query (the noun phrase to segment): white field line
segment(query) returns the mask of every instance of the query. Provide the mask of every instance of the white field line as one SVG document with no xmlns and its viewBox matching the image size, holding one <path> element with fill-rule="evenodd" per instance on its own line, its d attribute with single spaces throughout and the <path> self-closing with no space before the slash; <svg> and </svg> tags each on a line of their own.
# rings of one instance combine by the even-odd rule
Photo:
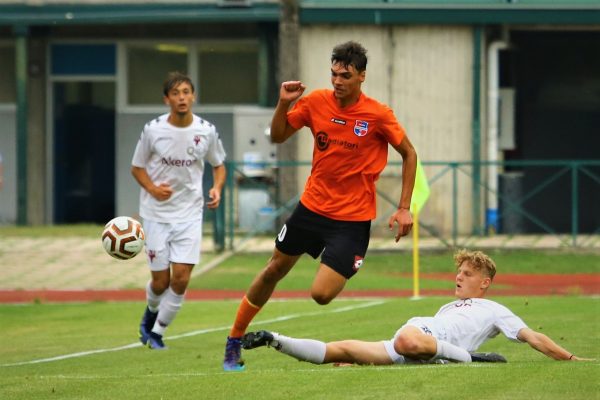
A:
<svg viewBox="0 0 600 400">
<path fill-rule="evenodd" d="M 126 345 L 110 348 L 92 350 L 68 354 L 52 357 L 20 362 L 4 364 L 0 364 L 0 367 L 7 367 L 36 364 L 63 360 L 73 358 L 81 357 L 96 354 L 120 351 L 144 346 L 138 342 Z M 386 303 L 388 300 L 377 300 L 355 305 L 346 306 L 324 311 L 304 313 L 290 314 L 275 318 L 255 322 L 250 325 L 261 324 L 266 324 L 319 315 L 344 312 L 350 311 L 358 309 L 376 306 Z M 165 337 L 165 340 L 172 340 L 215 332 L 230 330 L 231 326 L 224 326 L 199 330 L 189 332 L 173 336 Z"/>
</svg>

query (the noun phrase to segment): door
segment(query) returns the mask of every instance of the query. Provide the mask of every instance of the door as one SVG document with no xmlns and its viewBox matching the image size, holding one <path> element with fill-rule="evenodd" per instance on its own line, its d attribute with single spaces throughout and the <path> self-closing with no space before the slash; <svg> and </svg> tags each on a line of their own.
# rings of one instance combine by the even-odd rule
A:
<svg viewBox="0 0 600 400">
<path fill-rule="evenodd" d="M 104 223 L 114 217 L 115 205 L 115 82 L 76 81 L 53 82 L 54 164 L 54 223 Z"/>
</svg>

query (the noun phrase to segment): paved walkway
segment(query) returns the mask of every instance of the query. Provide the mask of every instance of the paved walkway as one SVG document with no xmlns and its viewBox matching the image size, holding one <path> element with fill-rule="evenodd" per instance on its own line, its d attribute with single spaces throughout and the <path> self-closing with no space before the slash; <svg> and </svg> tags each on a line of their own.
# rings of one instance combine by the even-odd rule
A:
<svg viewBox="0 0 600 400">
<path fill-rule="evenodd" d="M 138 256 L 131 260 L 123 261 L 114 259 L 105 253 L 99 240 L 71 238 L 29 238 L 12 237 L 0 239 L 0 290 L 32 290 L 51 289 L 55 290 L 116 289 L 138 289 L 143 287 L 149 276 L 144 257 Z M 498 236 L 475 238 L 462 238 L 457 241 L 457 246 L 473 249 L 500 248 L 534 248 L 547 249 L 568 248 L 572 239 L 568 236 L 563 237 L 534 235 L 530 236 Z M 212 241 L 209 237 L 203 243 L 203 260 L 193 274 L 200 274 L 216 265 L 231 252 L 220 254 L 215 253 Z M 389 238 L 372 238 L 369 251 L 382 250 L 412 251 L 413 245 L 411 238 L 403 238 L 398 244 Z M 236 248 L 246 252 L 271 252 L 274 238 L 255 238 L 248 240 L 236 239 Z M 585 251 L 600 251 L 600 235 L 577 238 Z M 429 238 L 420 241 L 419 246 L 422 250 L 441 249 L 445 248 L 440 240 Z"/>
</svg>

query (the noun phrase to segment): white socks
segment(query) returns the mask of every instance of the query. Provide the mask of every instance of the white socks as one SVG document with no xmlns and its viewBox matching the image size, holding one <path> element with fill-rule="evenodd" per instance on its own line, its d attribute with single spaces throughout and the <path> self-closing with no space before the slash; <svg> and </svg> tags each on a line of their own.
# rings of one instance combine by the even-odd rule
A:
<svg viewBox="0 0 600 400">
<path fill-rule="evenodd" d="M 305 361 L 317 364 L 322 364 L 325 358 L 326 350 L 326 344 L 320 341 L 309 339 L 298 339 L 289 337 L 275 333 L 273 333 L 275 339 L 271 342 L 271 346 L 283 353 L 291 356 L 301 361 Z"/>
<path fill-rule="evenodd" d="M 471 356 L 466 350 L 447 342 L 437 339 L 437 348 L 436 355 L 431 360 L 440 359 L 447 359 L 452 361 L 463 362 L 467 363 L 472 361 Z"/>
<path fill-rule="evenodd" d="M 153 291 L 151 287 L 151 280 L 149 280 L 146 286 L 146 292 L 147 304 L 150 311 L 154 313 L 158 312 L 158 310 L 161 300 L 165 294 L 164 291 L 161 295 L 156 295 Z"/>
<path fill-rule="evenodd" d="M 163 299 L 159 301 L 160 306 L 158 309 L 158 315 L 152 331 L 162 336 L 166 328 L 174 319 L 181 308 L 184 300 L 184 294 L 180 295 L 176 294 L 170 287 L 165 291 Z"/>
</svg>

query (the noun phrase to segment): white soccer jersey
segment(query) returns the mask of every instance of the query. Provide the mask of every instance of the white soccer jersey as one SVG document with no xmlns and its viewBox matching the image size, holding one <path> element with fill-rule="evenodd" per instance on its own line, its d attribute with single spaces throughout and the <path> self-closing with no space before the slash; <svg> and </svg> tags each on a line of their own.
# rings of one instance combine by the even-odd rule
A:
<svg viewBox="0 0 600 400">
<path fill-rule="evenodd" d="M 455 300 L 441 307 L 433 319 L 441 332 L 445 332 L 445 338 L 440 338 L 469 351 L 475 351 L 486 341 L 496 336 L 501 332 L 510 340 L 518 341 L 517 336 L 519 331 L 527 326 L 523 321 L 505 306 L 490 300 L 479 298 Z"/>
<path fill-rule="evenodd" d="M 145 168 L 151 180 L 157 185 L 167 182 L 173 190 L 172 196 L 167 201 L 159 201 L 142 188 L 140 195 L 140 214 L 142 218 L 158 222 L 178 223 L 202 218 L 203 192 L 202 182 L 205 160 L 213 166 L 219 166 L 224 162 L 226 155 L 214 125 L 193 114 L 193 123 L 187 127 L 182 128 L 171 125 L 168 121 L 169 114 L 164 114 L 146 124 L 142 132 L 133 156 L 132 165 L 136 167 Z"/>
</svg>

